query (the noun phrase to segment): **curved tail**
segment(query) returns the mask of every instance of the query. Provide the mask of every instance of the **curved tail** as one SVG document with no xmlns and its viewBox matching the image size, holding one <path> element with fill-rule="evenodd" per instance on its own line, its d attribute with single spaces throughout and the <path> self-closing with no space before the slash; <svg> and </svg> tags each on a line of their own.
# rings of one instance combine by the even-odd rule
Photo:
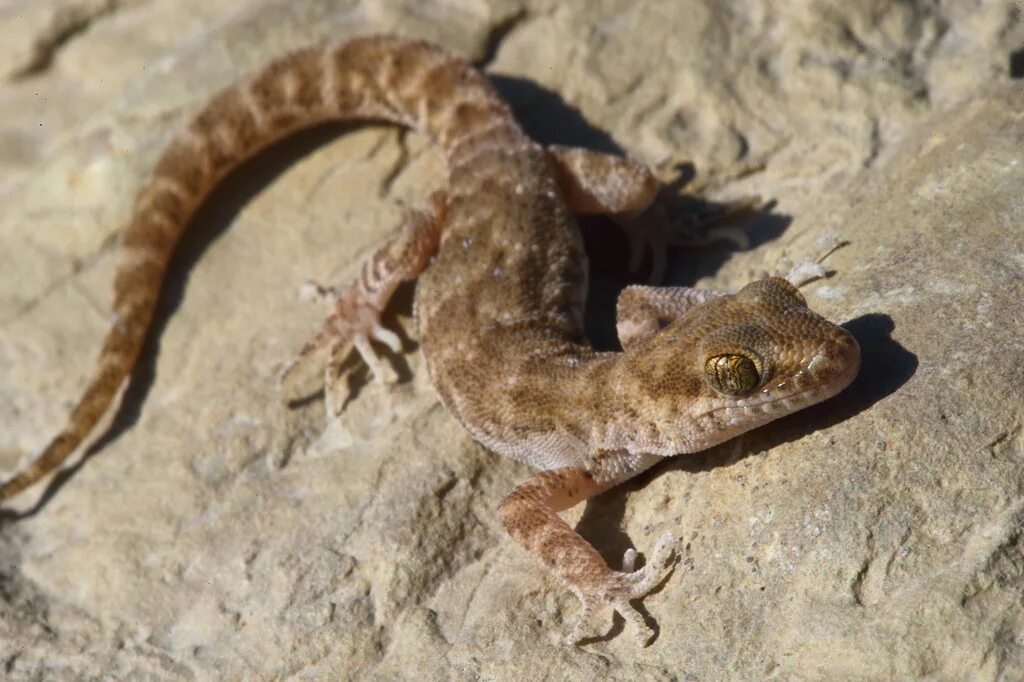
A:
<svg viewBox="0 0 1024 682">
<path fill-rule="evenodd" d="M 511 112 L 482 75 L 458 58 L 423 42 L 376 36 L 297 52 L 269 64 L 247 81 L 230 87 L 215 96 L 170 144 L 157 163 L 151 179 L 138 196 L 132 221 L 122 239 L 122 260 L 115 276 L 114 319 L 87 387 L 62 430 L 37 458 L 0 485 L 0 502 L 7 500 L 59 468 L 91 432 L 106 412 L 136 363 L 157 303 L 165 271 L 176 244 L 200 202 L 225 174 L 266 146 L 299 129 L 332 120 L 383 119 L 418 129 L 432 138 L 448 155 L 477 129 L 501 122 L 515 127 Z"/>
</svg>

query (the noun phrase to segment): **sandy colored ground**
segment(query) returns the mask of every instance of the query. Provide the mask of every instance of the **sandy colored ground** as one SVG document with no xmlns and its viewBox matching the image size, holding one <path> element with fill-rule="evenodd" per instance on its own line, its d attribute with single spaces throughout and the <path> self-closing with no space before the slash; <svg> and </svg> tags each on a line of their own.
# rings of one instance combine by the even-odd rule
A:
<svg viewBox="0 0 1024 682">
<path fill-rule="evenodd" d="M 804 289 L 811 306 L 852 330 L 864 349 L 862 376 L 840 397 L 698 456 L 681 457 L 590 503 L 572 518 L 611 562 L 670 529 L 685 540 L 682 562 L 664 588 L 644 601 L 661 635 L 644 650 L 609 612 L 594 614 L 596 640 L 579 649 L 560 646 L 578 603 L 502 533 L 492 510 L 527 470 L 474 444 L 437 402 L 415 348 L 409 291 L 393 307 L 410 351 L 397 361 L 405 380 L 390 387 L 361 379 L 342 420 L 326 429 L 320 400 L 289 411 L 278 401 L 276 375 L 323 313 L 295 299 L 303 278 L 344 278 L 403 213 L 442 181 L 443 166 L 421 138 L 384 127 L 322 130 L 301 136 L 248 164 L 205 207 L 169 281 L 159 330 L 103 446 L 26 517 L 0 523 L 0 665 L 8 679 L 372 679 L 489 680 L 864 679 L 1011 680 L 1024 678 L 1024 169 L 1019 7 L 1013 2 L 734 2 L 341 0 L 10 0 L 0 7 L 0 466 L 12 468 L 52 436 L 85 379 L 105 330 L 118 231 L 161 146 L 209 94 L 278 54 L 326 38 L 385 31 L 430 38 L 484 65 L 538 140 L 622 150 L 650 163 L 692 162 L 714 198 L 757 194 L 775 201 L 773 212 L 748 224 L 755 246 L 673 254 L 672 282 L 730 288 L 809 251 L 826 232 L 851 242 L 827 261 L 835 275 Z M 622 267 L 622 249 L 587 235 L 594 248 L 596 337 Z M 733 180 L 736 167 L 763 161 L 763 170 Z"/>
</svg>

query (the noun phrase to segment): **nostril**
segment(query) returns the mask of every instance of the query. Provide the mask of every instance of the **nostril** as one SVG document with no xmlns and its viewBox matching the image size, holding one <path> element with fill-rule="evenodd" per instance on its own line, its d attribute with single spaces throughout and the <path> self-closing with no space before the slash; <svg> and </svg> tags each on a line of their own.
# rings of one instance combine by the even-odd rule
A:
<svg viewBox="0 0 1024 682">
<path fill-rule="evenodd" d="M 851 370 L 851 366 L 859 365 L 859 347 L 855 339 L 845 330 L 840 329 L 835 337 L 821 345 L 808 364 L 806 370 L 816 383 L 825 382 L 838 375 L 844 375 Z"/>
<path fill-rule="evenodd" d="M 844 330 L 844 334 L 841 340 L 841 355 L 848 361 L 859 360 L 860 350 L 859 345 L 853 335 Z"/>
<path fill-rule="evenodd" d="M 859 371 L 860 363 L 860 347 L 854 336 L 844 329 L 838 329 L 838 334 L 828 346 L 821 351 L 820 355 L 827 355 L 828 360 L 820 364 L 819 368 L 823 370 L 820 378 L 816 373 L 816 378 L 825 382 L 836 382 L 835 391 L 841 390 L 850 383 Z"/>
<path fill-rule="evenodd" d="M 846 330 L 838 327 L 835 334 L 829 343 L 821 350 L 828 353 L 833 359 L 845 362 L 859 355 L 859 346 L 855 338 Z"/>
</svg>

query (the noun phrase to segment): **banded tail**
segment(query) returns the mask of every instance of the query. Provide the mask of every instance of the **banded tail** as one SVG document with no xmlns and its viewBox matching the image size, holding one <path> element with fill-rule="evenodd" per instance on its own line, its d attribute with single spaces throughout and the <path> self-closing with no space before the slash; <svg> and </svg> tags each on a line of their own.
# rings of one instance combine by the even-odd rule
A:
<svg viewBox="0 0 1024 682">
<path fill-rule="evenodd" d="M 168 262 L 194 211 L 211 189 L 231 170 L 268 145 L 300 129 L 335 120 L 384 120 L 405 125 L 427 134 L 450 157 L 462 141 L 504 125 L 515 136 L 519 130 L 507 106 L 482 75 L 461 60 L 428 43 L 385 37 L 358 38 L 328 47 L 301 50 L 269 64 L 248 81 L 229 87 L 214 97 L 162 153 L 151 178 L 137 198 L 134 216 L 122 239 L 122 260 L 115 276 L 114 317 L 88 385 L 63 428 L 37 458 L 0 485 L 0 504 L 58 469 L 94 429 L 133 370 L 151 322 Z"/>
</svg>

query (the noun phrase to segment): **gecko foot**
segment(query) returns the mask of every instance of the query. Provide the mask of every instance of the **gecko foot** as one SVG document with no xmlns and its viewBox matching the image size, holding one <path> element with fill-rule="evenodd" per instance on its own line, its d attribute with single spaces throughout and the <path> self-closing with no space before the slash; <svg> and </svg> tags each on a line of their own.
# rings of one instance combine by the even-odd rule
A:
<svg viewBox="0 0 1024 682">
<path fill-rule="evenodd" d="M 345 361 L 353 347 L 377 379 L 391 383 L 398 378 L 380 359 L 371 344 L 371 340 L 381 343 L 397 354 L 402 346 L 399 336 L 380 323 L 382 312 L 401 281 L 413 280 L 427 265 L 439 242 L 446 198 L 442 191 L 431 194 L 426 209 L 409 211 L 405 224 L 361 263 L 359 275 L 342 288 L 326 287 L 313 282 L 307 284 L 300 293 L 301 297 L 330 301 L 332 309 L 321 329 L 303 348 L 296 359 L 282 374 L 282 385 L 286 398 L 295 394 L 294 390 L 299 384 L 297 377 L 305 376 L 314 359 L 326 355 L 327 360 L 324 372 L 325 401 L 329 417 L 339 415 L 349 395 L 347 382 L 343 380 Z"/>
<path fill-rule="evenodd" d="M 784 257 L 779 259 L 775 275 L 785 279 L 798 288 L 812 281 L 826 278 L 831 273 L 821 264 L 826 258 L 840 248 L 848 244 L 837 235 L 832 233 L 827 233 L 817 240 L 811 250 L 800 262 L 795 264 L 789 259 Z"/>
<path fill-rule="evenodd" d="M 629 268 L 632 273 L 639 270 L 645 252 L 650 251 L 652 260 L 650 284 L 659 284 L 664 277 L 667 263 L 667 251 L 669 247 L 697 248 L 723 241 L 732 243 L 737 249 L 747 249 L 750 245 L 749 237 L 743 229 L 729 223 L 762 209 L 763 203 L 759 196 L 741 198 L 724 204 L 710 205 L 701 210 L 685 210 L 670 217 L 663 203 L 655 202 L 642 213 L 618 215 L 614 219 L 626 233 L 629 242 L 630 256 Z"/>
<path fill-rule="evenodd" d="M 594 607 L 607 602 L 633 627 L 637 645 L 643 647 L 649 644 L 656 633 L 646 622 L 642 614 L 629 602 L 644 597 L 667 578 L 674 566 L 676 540 L 671 533 L 665 533 L 659 538 L 646 565 L 634 571 L 637 552 L 633 549 L 627 550 L 623 556 L 623 572 L 613 572 L 613 577 L 604 588 L 593 592 L 573 589 L 581 603 L 581 610 L 571 632 L 565 641 L 569 645 L 578 644 L 583 638 L 583 629 Z"/>
<path fill-rule="evenodd" d="M 295 393 L 291 388 L 301 375 L 305 375 L 320 362 L 324 362 L 324 385 L 328 412 L 339 414 L 348 393 L 343 380 L 343 363 L 353 347 L 376 378 L 389 383 L 395 381 L 394 373 L 387 368 L 370 343 L 371 339 L 381 343 L 395 353 L 401 352 L 402 343 L 397 334 L 381 325 L 380 319 L 382 311 L 360 294 L 358 282 L 337 290 L 308 280 L 300 291 L 300 298 L 331 302 L 332 310 L 319 330 L 303 347 L 281 375 L 281 382 L 287 396 Z"/>
</svg>

